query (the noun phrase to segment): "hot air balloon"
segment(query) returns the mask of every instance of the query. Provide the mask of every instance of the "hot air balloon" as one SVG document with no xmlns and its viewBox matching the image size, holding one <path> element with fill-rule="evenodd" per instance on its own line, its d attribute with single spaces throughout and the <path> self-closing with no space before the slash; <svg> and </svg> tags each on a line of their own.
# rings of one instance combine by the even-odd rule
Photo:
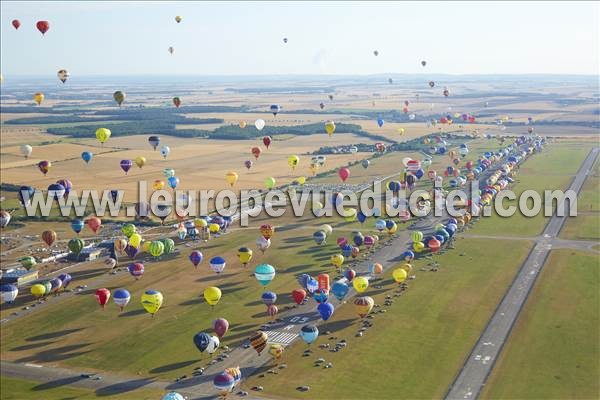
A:
<svg viewBox="0 0 600 400">
<path fill-rule="evenodd" d="M 115 304 L 119 307 L 122 312 L 129 302 L 131 297 L 129 292 L 125 289 L 118 289 L 114 292 L 113 296 L 113 300 Z"/>
<path fill-rule="evenodd" d="M 97 141 L 103 144 L 109 139 L 111 135 L 111 131 L 109 129 L 105 128 L 98 128 L 95 133 Z"/>
<path fill-rule="evenodd" d="M 359 293 L 363 293 L 367 289 L 369 285 L 369 279 L 363 276 L 360 276 L 353 279 L 352 283 L 355 290 Z"/>
<path fill-rule="evenodd" d="M 12 26 L 17 30 L 18 30 L 21 24 L 19 20 L 17 19 L 15 19 L 11 21 Z"/>
<path fill-rule="evenodd" d="M 311 344 L 317 339 L 319 335 L 319 331 L 317 327 L 313 325 L 304 325 L 301 329 L 299 333 L 300 336 L 304 342 L 310 345 Z"/>
<path fill-rule="evenodd" d="M 377 56 L 379 55 L 379 51 L 378 50 L 374 50 L 373 53 L 376 57 Z"/>
<path fill-rule="evenodd" d="M 46 230 L 48 231 L 44 231 L 41 236 L 43 241 L 50 247 L 51 247 L 56 240 L 57 238 L 57 233 L 51 230 Z"/>
<path fill-rule="evenodd" d="M 167 158 L 170 152 L 170 150 L 169 146 L 163 145 L 162 147 L 161 145 L 160 152 L 161 156 L 165 159 Z M 172 177 L 174 174 L 174 170 L 170 170 L 173 171 L 173 175 L 172 175 L 168 177 Z"/>
<path fill-rule="evenodd" d="M 133 164 L 133 161 L 131 160 L 125 159 L 120 161 L 120 166 L 121 168 L 125 173 L 127 175 L 129 171 Z"/>
<path fill-rule="evenodd" d="M 227 183 L 231 186 L 232 186 L 236 183 L 238 179 L 238 175 L 236 172 L 230 171 L 225 175 L 225 176 Z"/>
<path fill-rule="evenodd" d="M 325 105 L 322 101 L 319 105 L 319 106 L 321 110 L 324 109 Z"/>
<path fill-rule="evenodd" d="M 43 101 L 45 97 L 43 93 L 42 92 L 38 92 L 34 94 L 34 100 L 37 104 L 39 106 Z"/>
<path fill-rule="evenodd" d="M 57 73 L 58 79 L 63 83 L 65 83 L 69 77 L 70 75 L 70 73 L 65 69 L 60 69 Z"/>
<path fill-rule="evenodd" d="M 49 30 L 50 26 L 49 22 L 44 20 L 40 20 L 42 21 L 38 21 L 36 24 L 37 29 L 44 35 Z"/>
<path fill-rule="evenodd" d="M 258 147 L 254 147 L 251 149 L 251 153 L 254 155 L 255 159 L 258 159 L 261 153 L 261 149 Z"/>
<path fill-rule="evenodd" d="M 370 263 L 369 266 L 369 273 L 374 274 L 381 274 L 383 271 L 383 267 L 381 264 L 377 263 Z"/>
<path fill-rule="evenodd" d="M 259 264 L 255 269 L 255 274 L 254 272 L 255 277 L 260 284 L 264 286 L 268 285 L 274 278 L 276 274 L 276 270 L 272 265 L 268 264 Z"/>
<path fill-rule="evenodd" d="M 179 183 L 179 178 L 175 176 L 172 176 L 167 179 L 168 186 L 169 185 L 174 191 Z"/>
<path fill-rule="evenodd" d="M 259 355 L 266 346 L 268 338 L 268 336 L 266 332 L 261 331 L 257 331 L 251 335 L 249 339 L 251 346 L 256 350 Z"/>
<path fill-rule="evenodd" d="M 20 146 L 20 151 L 23 156 L 27 159 L 32 153 L 33 148 L 29 145 L 25 144 Z"/>
<path fill-rule="evenodd" d="M 240 121 L 238 124 L 241 129 L 244 129 L 247 125 L 246 121 Z"/>
<path fill-rule="evenodd" d="M 338 174 L 343 183 L 344 182 L 348 179 L 349 175 L 350 177 L 350 172 L 349 168 L 345 167 L 343 167 L 338 170 Z"/>
<path fill-rule="evenodd" d="M 175 17 L 175 21 L 178 23 L 180 23 L 182 21 L 182 17 L 178 15 L 178 16 Z"/>
<path fill-rule="evenodd" d="M 336 254 L 332 256 L 331 257 L 331 263 L 339 270 L 343 264 L 344 262 L 344 256 L 341 254 Z"/>
<path fill-rule="evenodd" d="M 326 321 L 330 318 L 334 311 L 334 307 L 333 304 L 326 302 L 322 303 L 320 303 L 317 308 L 317 310 L 324 321 Z"/>
<path fill-rule="evenodd" d="M 7 226 L 11 219 L 11 214 L 4 210 L 1 210 L 0 213 L 0 226 L 1 228 L 5 228 Z"/>
<path fill-rule="evenodd" d="M 207 288 L 203 291 L 203 296 L 205 300 L 209 305 L 214 306 L 219 302 L 222 296 L 222 292 L 221 291 L 218 287 L 212 286 Z"/>
<path fill-rule="evenodd" d="M 265 121 L 262 119 L 257 119 L 254 124 L 257 130 L 260 131 L 265 127 Z M 268 149 L 268 146 L 267 147 Z"/>
<path fill-rule="evenodd" d="M 48 198 L 57 200 L 65 195 L 66 191 L 64 186 L 63 185 L 58 183 L 54 183 L 54 184 L 49 185 L 47 190 L 48 196 Z"/>
<path fill-rule="evenodd" d="M 12 284 L 4 284 L 0 286 L 0 295 L 3 301 L 4 302 L 9 304 L 13 302 L 16 298 L 18 294 L 18 290 L 19 291 L 17 286 Z"/>
<path fill-rule="evenodd" d="M 86 163 L 86 164 L 90 162 L 91 161 L 93 157 L 93 153 L 92 153 L 88 151 L 84 151 L 83 153 L 82 151 L 81 157 Z"/>
<path fill-rule="evenodd" d="M 280 112 L 281 108 L 279 105 L 271 105 L 270 108 L 270 112 L 275 116 Z"/>
<path fill-rule="evenodd" d="M 68 246 L 69 250 L 75 255 L 79 255 L 79 254 L 83 248 L 84 248 L 85 244 L 83 240 L 79 238 L 74 238 L 70 240 L 69 239 Z"/>
<path fill-rule="evenodd" d="M 212 321 L 212 327 L 214 331 L 219 338 L 222 338 L 227 332 L 229 327 L 229 323 L 226 319 L 222 318 L 218 318 Z"/>
<path fill-rule="evenodd" d="M 212 337 L 208 334 L 203 332 L 200 332 L 193 336 L 193 341 L 195 345 L 200 352 L 204 352 L 208 347 L 210 343 Z"/>
<path fill-rule="evenodd" d="M 163 301 L 163 295 L 159 291 L 153 290 L 147 290 L 141 297 L 141 303 L 144 309 L 153 316 L 155 315 L 162 305 Z"/>
<path fill-rule="evenodd" d="M 377 123 L 380 128 L 383 126 L 385 121 L 384 120 L 382 117 L 378 117 L 377 119 Z"/>
<path fill-rule="evenodd" d="M 268 149 L 272 141 L 272 138 L 269 136 L 264 136 L 262 140 L 263 143 L 267 149 Z M 262 121 L 262 125 L 264 128 L 264 121 L 260 120 L 257 120 L 257 122 L 260 121 Z M 257 129 L 261 130 L 263 128 L 258 128 L 258 126 L 257 125 Z"/>
<path fill-rule="evenodd" d="M 326 233 L 323 231 L 318 231 L 313 234 L 313 238 L 318 245 L 322 245 L 326 243 Z"/>
<path fill-rule="evenodd" d="M 95 295 L 96 299 L 100 306 L 104 309 L 110 298 L 111 294 L 110 290 L 106 288 L 101 288 L 96 290 Z"/>
<path fill-rule="evenodd" d="M 288 158 L 288 164 L 294 171 L 300 160 L 298 156 L 296 155 L 290 155 Z"/>
<path fill-rule="evenodd" d="M 370 163 L 370 161 L 365 159 L 361 163 L 362 167 L 366 169 L 367 168 L 369 167 Z"/>
<path fill-rule="evenodd" d="M 423 60 L 422 62 L 421 60 L 421 64 L 424 68 L 426 66 L 427 62 Z"/>
<path fill-rule="evenodd" d="M 263 236 L 259 236 L 256 241 L 257 246 L 261 252 L 261 253 L 265 254 L 264 253 L 270 246 L 270 239 L 264 238 Z"/>
<path fill-rule="evenodd" d="M 160 241 L 152 241 L 150 245 L 149 246 L 149 252 L 153 257 L 157 258 L 161 256 L 164 252 L 164 244 Z M 127 247 L 131 247 L 133 246 L 129 246 Z"/>
<path fill-rule="evenodd" d="M 195 267 L 197 267 L 203 259 L 203 255 L 199 250 L 196 250 L 192 251 L 189 257 L 190 260 L 194 266 Z"/>
<path fill-rule="evenodd" d="M 50 161 L 44 160 L 45 161 L 40 161 L 38 164 L 38 169 L 45 175 L 48 173 L 52 165 Z"/>
<path fill-rule="evenodd" d="M 443 93 L 444 96 L 447 97 L 449 96 L 449 90 L 446 88 L 444 88 Z"/>
<path fill-rule="evenodd" d="M 405 269 L 401 268 L 398 268 L 394 270 L 392 274 L 394 279 L 397 283 L 401 283 L 405 281 L 407 277 L 407 272 Z"/>
<path fill-rule="evenodd" d="M 168 52 L 172 55 L 174 52 L 174 48 L 173 46 L 169 46 L 168 48 Z"/>
<path fill-rule="evenodd" d="M 269 178 L 266 178 L 264 184 L 265 182 L 265 187 L 270 190 L 271 189 L 276 186 L 276 182 L 275 178 L 271 177 L 267 177 Z"/>
<path fill-rule="evenodd" d="M 222 372 L 215 375 L 213 379 L 213 384 L 215 388 L 219 393 L 220 397 L 225 398 L 229 392 L 231 392 L 235 384 L 235 380 L 233 376 L 226 372 Z"/>
<path fill-rule="evenodd" d="M 334 122 L 332 121 L 327 121 L 325 124 L 325 129 L 328 135 L 331 136 L 335 132 L 336 126 Z"/>
<path fill-rule="evenodd" d="M 43 285 L 38 283 L 31 286 L 30 292 L 35 298 L 39 298 L 47 294 L 46 291 L 46 287 Z"/>
<path fill-rule="evenodd" d="M 349 291 L 349 285 L 342 281 L 336 281 L 332 286 L 331 292 L 333 293 L 336 298 L 340 301 L 342 301 Z"/>
<path fill-rule="evenodd" d="M 98 232 L 101 227 L 101 219 L 97 217 L 89 217 L 86 222 L 88 226 L 95 234 L 98 233 Z"/>
<path fill-rule="evenodd" d="M 226 262 L 225 259 L 219 256 L 216 256 L 211 259 L 209 263 L 210 267 L 214 272 L 218 274 L 222 272 L 226 266 Z"/>
<path fill-rule="evenodd" d="M 116 91 L 113 93 L 113 97 L 115 101 L 119 106 L 120 107 L 124 101 L 126 97 L 126 95 L 124 92 L 120 91 Z"/>
<path fill-rule="evenodd" d="M 363 318 L 369 314 L 372 309 L 374 305 L 374 301 L 371 297 L 367 296 L 361 296 L 363 297 L 358 297 L 354 300 L 354 304 L 356 312 L 361 318 Z"/>
<path fill-rule="evenodd" d="M 137 280 L 144 274 L 145 269 L 143 264 L 139 262 L 135 262 L 137 263 L 132 263 L 127 266 L 128 270 L 131 275 Z"/>
<path fill-rule="evenodd" d="M 253 163 L 251 160 L 246 160 L 244 163 L 245 167 L 249 170 L 252 167 Z"/>
<path fill-rule="evenodd" d="M 181 99 L 178 97 L 173 97 L 172 102 L 173 100 L 173 104 L 177 107 L 178 109 L 181 104 Z"/>
<path fill-rule="evenodd" d="M 303 304 L 302 303 L 306 297 L 306 291 L 302 289 L 294 289 L 292 292 L 292 296 L 297 305 Z"/>
<path fill-rule="evenodd" d="M 245 266 L 249 263 L 252 258 L 253 254 L 252 250 L 246 247 L 242 247 L 238 249 L 238 257 L 243 266 Z"/>
</svg>

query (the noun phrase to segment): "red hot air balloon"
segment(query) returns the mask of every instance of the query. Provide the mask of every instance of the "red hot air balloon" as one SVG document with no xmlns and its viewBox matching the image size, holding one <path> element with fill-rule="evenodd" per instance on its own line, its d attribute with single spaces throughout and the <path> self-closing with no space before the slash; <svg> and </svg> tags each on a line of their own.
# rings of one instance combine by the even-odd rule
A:
<svg viewBox="0 0 600 400">
<path fill-rule="evenodd" d="M 37 29 L 44 35 L 49 30 L 50 26 L 49 22 L 47 21 L 45 21 L 41 20 L 43 21 L 38 21 L 36 24 Z"/>
<path fill-rule="evenodd" d="M 440 241 L 434 238 L 433 238 L 428 241 L 427 245 L 433 253 L 439 252 L 441 245 Z"/>
<path fill-rule="evenodd" d="M 350 171 L 347 167 L 343 167 L 339 169 L 338 174 L 342 181 L 345 182 L 348 178 L 350 175 Z"/>
<path fill-rule="evenodd" d="M 95 233 L 97 233 L 101 226 L 101 219 L 97 217 L 90 217 L 92 218 L 88 218 L 86 222 L 87 222 L 88 227 Z"/>
<path fill-rule="evenodd" d="M 19 20 L 18 19 L 14 19 L 13 21 L 12 19 L 12 23 L 11 21 L 13 27 L 17 30 L 18 30 L 21 24 Z"/>
<path fill-rule="evenodd" d="M 251 150 L 252 154 L 254 155 L 255 159 L 258 159 L 261 153 L 261 149 L 258 147 L 253 147 Z"/>
<path fill-rule="evenodd" d="M 111 294 L 108 288 L 102 288 L 96 290 L 95 295 L 96 299 L 101 307 L 104 309 L 106 304 L 107 304 Z"/>
<path fill-rule="evenodd" d="M 292 296 L 295 302 L 299 305 L 303 302 L 306 297 L 306 291 L 302 289 L 294 289 L 292 292 Z"/>
<path fill-rule="evenodd" d="M 270 136 L 267 136 L 263 137 L 263 143 L 266 147 L 268 149 L 272 141 L 272 138 Z"/>
<path fill-rule="evenodd" d="M 229 327 L 229 323 L 226 319 L 222 318 L 218 318 L 214 320 L 213 319 L 212 325 L 213 329 L 218 337 L 221 338 L 227 333 Z"/>
</svg>

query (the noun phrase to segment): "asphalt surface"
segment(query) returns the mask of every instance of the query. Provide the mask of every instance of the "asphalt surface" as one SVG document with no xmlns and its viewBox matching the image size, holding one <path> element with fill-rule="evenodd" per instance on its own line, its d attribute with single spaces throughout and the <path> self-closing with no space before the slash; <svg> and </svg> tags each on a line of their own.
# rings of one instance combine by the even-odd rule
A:
<svg viewBox="0 0 600 400">
<path fill-rule="evenodd" d="M 478 397 L 509 335 L 546 260 L 567 217 L 559 217 L 555 215 L 548 222 L 541 237 L 537 239 L 536 243 L 521 267 L 518 273 L 467 359 L 455 380 L 449 389 L 445 399 L 473 399 Z M 585 180 L 593 166 L 599 154 L 599 148 L 594 148 L 584 161 L 571 183 L 569 189 L 573 190 L 578 194 Z M 568 215 L 565 204 L 562 202 L 556 207 L 565 211 L 564 215 Z"/>
</svg>

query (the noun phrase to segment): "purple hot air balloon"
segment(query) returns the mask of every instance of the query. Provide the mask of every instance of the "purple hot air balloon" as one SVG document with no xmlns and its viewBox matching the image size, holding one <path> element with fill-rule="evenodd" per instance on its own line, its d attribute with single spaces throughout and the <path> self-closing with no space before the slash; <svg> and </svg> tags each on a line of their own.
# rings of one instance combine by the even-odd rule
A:
<svg viewBox="0 0 600 400">
<path fill-rule="evenodd" d="M 128 172 L 131 168 L 133 164 L 133 162 L 134 161 L 126 159 L 128 160 L 122 160 L 120 161 L 120 165 L 121 169 L 125 172 L 126 176 Z"/>
<path fill-rule="evenodd" d="M 135 246 L 127 245 L 124 250 L 127 255 L 132 259 L 135 258 L 135 257 L 139 251 L 139 249 L 134 247 Z"/>
<path fill-rule="evenodd" d="M 64 274 L 60 274 L 58 277 L 62 282 L 62 288 L 65 289 L 67 288 L 72 279 L 71 275 L 67 273 L 62 273 Z"/>
<path fill-rule="evenodd" d="M 250 169 L 252 167 L 253 163 L 251 160 L 246 160 L 244 163 L 245 167 L 248 169 Z"/>
<path fill-rule="evenodd" d="M 54 278 L 49 281 L 51 285 L 51 292 L 54 293 L 55 293 L 62 287 L 63 283 L 61 279 L 57 277 L 55 278 Z"/>
<path fill-rule="evenodd" d="M 68 195 L 72 189 L 73 186 L 71 181 L 67 179 L 61 179 L 56 182 L 56 183 L 62 185 L 65 189 L 65 196 L 69 196 Z"/>
<path fill-rule="evenodd" d="M 196 250 L 193 250 L 189 257 L 189 259 L 196 268 L 203 259 L 203 255 L 200 251 Z"/>
</svg>

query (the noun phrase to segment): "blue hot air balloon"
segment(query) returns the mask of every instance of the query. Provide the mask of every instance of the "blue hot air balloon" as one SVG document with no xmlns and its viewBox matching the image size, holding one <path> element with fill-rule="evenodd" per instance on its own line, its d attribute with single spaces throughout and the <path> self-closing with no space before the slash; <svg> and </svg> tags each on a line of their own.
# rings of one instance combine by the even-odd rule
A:
<svg viewBox="0 0 600 400">
<path fill-rule="evenodd" d="M 328 290 L 321 288 L 316 290 L 315 290 L 313 294 L 313 297 L 317 303 L 322 303 L 327 302 L 328 298 Z"/>
<path fill-rule="evenodd" d="M 321 317 L 324 321 L 326 321 L 330 318 L 334 311 L 334 307 L 331 303 L 325 302 L 324 303 L 320 303 L 317 308 L 318 311 Z"/>
<path fill-rule="evenodd" d="M 74 219 L 71 223 L 71 227 L 75 233 L 79 234 L 80 233 L 84 226 L 84 221 L 79 219 Z"/>
<path fill-rule="evenodd" d="M 202 332 L 199 332 L 194 336 L 193 341 L 196 347 L 197 347 L 200 352 L 204 352 L 208 347 L 210 343 L 211 339 L 211 336 L 206 333 Z"/>
<path fill-rule="evenodd" d="M 119 307 L 121 311 L 123 310 L 125 306 L 129 303 L 131 297 L 129 292 L 125 289 L 118 289 L 114 291 L 113 296 L 114 303 Z"/>
<path fill-rule="evenodd" d="M 72 279 L 71 275 L 67 273 L 63 273 L 58 276 L 58 277 L 62 282 L 62 288 L 65 289 L 67 288 Z"/>
<path fill-rule="evenodd" d="M 83 153 L 82 151 L 81 158 L 87 163 L 89 163 L 92 159 L 94 154 L 88 151 L 84 151 Z"/>
<path fill-rule="evenodd" d="M 304 273 L 300 275 L 299 275 L 297 279 L 298 282 L 302 288 L 307 289 L 307 284 L 310 278 L 312 277 L 309 275 Z"/>
<path fill-rule="evenodd" d="M 380 115 L 377 119 L 377 123 L 379 127 L 382 127 L 384 124 L 384 120 Z"/>
<path fill-rule="evenodd" d="M 350 257 L 352 253 L 352 245 L 347 243 L 341 247 L 342 255 L 347 258 L 348 257 Z"/>
<path fill-rule="evenodd" d="M 414 252 L 410 251 L 406 251 L 401 254 L 401 258 L 405 260 L 406 261 L 411 261 L 413 260 L 415 256 Z"/>
<path fill-rule="evenodd" d="M 360 223 L 362 224 L 366 221 L 367 217 L 365 214 L 360 211 L 357 214 L 357 218 Z"/>
<path fill-rule="evenodd" d="M 16 298 L 18 294 L 18 287 L 14 285 L 10 284 L 5 284 L 0 286 L 0 296 L 4 302 L 8 303 L 12 303 Z"/>
<path fill-rule="evenodd" d="M 310 293 L 314 293 L 318 288 L 318 281 L 315 279 L 311 277 L 309 277 L 306 284 L 306 288 Z"/>
<path fill-rule="evenodd" d="M 386 221 L 382 220 L 377 220 L 375 226 L 376 229 L 381 232 L 382 231 L 386 229 Z"/>
<path fill-rule="evenodd" d="M 34 196 L 35 190 L 33 187 L 29 186 L 20 186 L 18 196 L 21 203 L 24 206 L 31 203 L 31 198 Z"/>
<path fill-rule="evenodd" d="M 275 303 L 277 299 L 277 297 L 276 293 L 269 291 L 265 291 L 261 296 L 261 298 L 264 304 L 267 306 L 271 305 Z"/>
<path fill-rule="evenodd" d="M 323 231 L 318 231 L 313 234 L 313 239 L 315 240 L 316 244 L 321 245 L 325 244 L 326 240 L 326 233 Z"/>
<path fill-rule="evenodd" d="M 342 301 L 349 291 L 349 287 L 348 284 L 342 281 L 336 281 L 332 286 L 331 290 L 335 297 L 340 301 Z"/>
<path fill-rule="evenodd" d="M 353 236 L 353 241 L 355 245 L 360 247 L 364 242 L 364 236 L 359 232 Z"/>
<path fill-rule="evenodd" d="M 168 178 L 168 182 L 169 186 L 173 189 L 177 189 L 176 188 L 179 182 L 179 178 L 175 177 L 176 176 L 172 176 Z"/>
<path fill-rule="evenodd" d="M 64 186 L 58 183 L 55 183 L 48 186 L 48 197 L 52 198 L 53 199 L 58 199 L 64 196 L 66 190 Z"/>
<path fill-rule="evenodd" d="M 311 344 L 312 343 L 317 339 L 319 335 L 319 331 L 317 327 L 313 325 L 305 325 L 301 328 L 300 332 L 300 336 L 307 344 Z"/>
</svg>

